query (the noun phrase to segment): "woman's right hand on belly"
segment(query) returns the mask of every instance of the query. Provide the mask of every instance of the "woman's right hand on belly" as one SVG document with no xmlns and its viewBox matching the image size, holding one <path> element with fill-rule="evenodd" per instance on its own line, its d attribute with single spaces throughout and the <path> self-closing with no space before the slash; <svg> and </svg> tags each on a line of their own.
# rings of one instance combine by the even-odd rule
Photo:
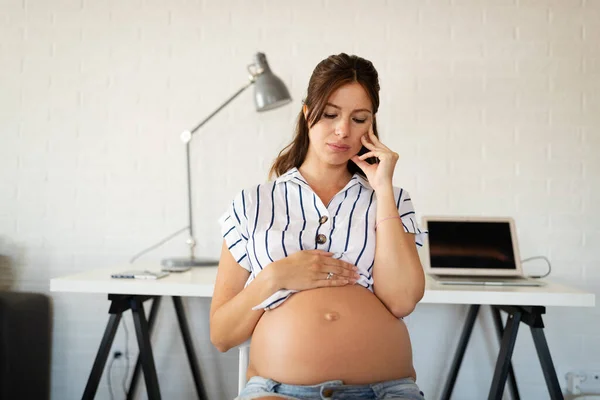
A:
<svg viewBox="0 0 600 400">
<path fill-rule="evenodd" d="M 350 284 L 355 284 L 359 277 L 357 267 L 349 263 L 332 257 L 334 253 L 318 250 L 303 250 L 295 253 L 287 257 L 272 263 L 268 267 L 272 269 L 272 273 L 280 289 L 297 290 L 299 291 L 321 287 L 329 287 L 342 286 Z"/>
</svg>

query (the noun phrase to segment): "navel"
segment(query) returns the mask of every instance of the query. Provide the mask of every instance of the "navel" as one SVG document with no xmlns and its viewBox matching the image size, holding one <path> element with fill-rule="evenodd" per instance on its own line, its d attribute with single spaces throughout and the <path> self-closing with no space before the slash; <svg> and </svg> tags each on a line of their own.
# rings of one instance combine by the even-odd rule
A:
<svg viewBox="0 0 600 400">
<path fill-rule="evenodd" d="M 325 315 L 325 319 L 329 321 L 335 321 L 339 319 L 340 318 L 340 314 L 339 313 L 334 311 L 335 312 L 327 312 Z"/>
</svg>

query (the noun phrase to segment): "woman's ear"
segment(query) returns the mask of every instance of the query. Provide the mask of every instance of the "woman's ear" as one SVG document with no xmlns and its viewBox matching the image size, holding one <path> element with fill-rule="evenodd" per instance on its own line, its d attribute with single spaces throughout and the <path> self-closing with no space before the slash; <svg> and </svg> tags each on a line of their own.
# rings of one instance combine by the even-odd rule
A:
<svg viewBox="0 0 600 400">
<path fill-rule="evenodd" d="M 307 119 L 308 109 L 305 103 L 302 108 L 302 111 L 304 115 L 305 120 Z"/>
</svg>

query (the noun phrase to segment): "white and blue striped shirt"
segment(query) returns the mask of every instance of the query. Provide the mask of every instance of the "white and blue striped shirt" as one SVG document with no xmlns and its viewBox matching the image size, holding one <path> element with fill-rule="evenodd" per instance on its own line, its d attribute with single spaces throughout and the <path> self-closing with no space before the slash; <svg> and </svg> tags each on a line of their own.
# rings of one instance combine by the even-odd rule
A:
<svg viewBox="0 0 600 400">
<path fill-rule="evenodd" d="M 324 205 L 301 175 L 297 168 L 293 168 L 274 181 L 243 190 L 236 196 L 228 210 L 220 219 L 222 234 L 230 251 L 237 262 L 250 273 L 246 286 L 269 264 L 301 250 L 318 249 L 333 252 L 335 257 L 357 266 L 359 275 L 358 284 L 373 291 L 372 271 L 375 254 L 375 224 L 377 202 L 375 192 L 365 178 L 356 173 L 344 188 L 333 197 L 328 205 Z M 396 202 L 405 231 L 415 234 L 416 245 L 421 246 L 424 233 L 419 229 L 409 194 L 403 189 L 394 187 Z M 273 309 L 280 305 L 296 291 L 292 290 L 280 290 L 252 309 Z"/>
</svg>

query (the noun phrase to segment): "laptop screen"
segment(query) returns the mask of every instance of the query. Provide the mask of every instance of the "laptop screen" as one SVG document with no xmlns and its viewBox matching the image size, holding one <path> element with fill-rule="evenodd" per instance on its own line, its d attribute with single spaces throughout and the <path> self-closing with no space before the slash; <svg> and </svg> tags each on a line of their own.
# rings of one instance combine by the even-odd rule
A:
<svg viewBox="0 0 600 400">
<path fill-rule="evenodd" d="M 430 263 L 432 268 L 453 268 L 502 269 L 506 270 L 516 269 L 514 253 L 511 235 L 511 228 L 508 221 L 427 221 Z"/>
</svg>

